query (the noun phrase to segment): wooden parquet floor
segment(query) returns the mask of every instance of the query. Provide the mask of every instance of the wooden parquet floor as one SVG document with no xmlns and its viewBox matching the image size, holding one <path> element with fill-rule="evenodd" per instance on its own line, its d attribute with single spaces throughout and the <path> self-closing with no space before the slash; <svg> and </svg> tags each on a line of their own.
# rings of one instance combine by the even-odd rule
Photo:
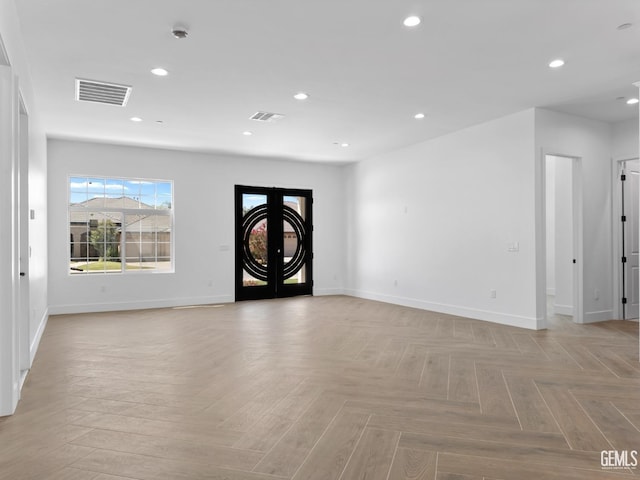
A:
<svg viewBox="0 0 640 480">
<path fill-rule="evenodd" d="M 637 323 L 616 321 L 580 326 L 563 319 L 554 320 L 549 330 L 537 332 L 341 296 L 299 298 L 201 307 L 51 317 L 16 415 L 0 419 L 0 479 L 77 480 L 159 479 L 272 480 L 360 479 L 377 480 L 522 480 L 625 479 L 640 474 L 640 469 L 602 469 L 601 450 L 640 450 L 640 371 Z"/>
</svg>

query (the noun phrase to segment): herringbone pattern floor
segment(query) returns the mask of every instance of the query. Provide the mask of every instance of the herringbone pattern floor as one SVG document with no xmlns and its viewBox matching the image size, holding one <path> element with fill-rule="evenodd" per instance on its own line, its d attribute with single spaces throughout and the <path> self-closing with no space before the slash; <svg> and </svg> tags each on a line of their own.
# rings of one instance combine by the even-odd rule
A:
<svg viewBox="0 0 640 480">
<path fill-rule="evenodd" d="M 463 480 L 587 479 L 632 478 L 640 469 L 602 470 L 601 450 L 640 450 L 640 365 L 638 361 L 638 323 L 614 321 L 580 327 L 562 319 L 553 320 L 550 330 L 536 332 L 347 297 L 300 297 L 295 299 L 240 303 L 232 305 L 51 317 L 16 415 L 0 420 L 0 479 L 76 480 L 165 479 L 272 480 L 276 479 Z"/>
</svg>

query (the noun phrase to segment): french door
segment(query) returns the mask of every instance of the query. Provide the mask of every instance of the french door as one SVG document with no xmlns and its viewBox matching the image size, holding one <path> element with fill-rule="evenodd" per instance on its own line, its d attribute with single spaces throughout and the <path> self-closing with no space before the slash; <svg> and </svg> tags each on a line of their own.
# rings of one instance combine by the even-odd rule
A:
<svg viewBox="0 0 640 480">
<path fill-rule="evenodd" d="M 235 215 L 236 249 L 235 297 L 237 301 L 242 300 L 275 298 L 312 294 L 312 191 L 306 190 L 242 186 L 237 185 L 235 189 Z"/>
</svg>

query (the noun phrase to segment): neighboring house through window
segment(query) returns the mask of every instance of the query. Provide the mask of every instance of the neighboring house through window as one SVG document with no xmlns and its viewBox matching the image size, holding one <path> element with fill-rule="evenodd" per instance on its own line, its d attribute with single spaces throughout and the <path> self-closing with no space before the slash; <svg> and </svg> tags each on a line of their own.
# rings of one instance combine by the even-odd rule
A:
<svg viewBox="0 0 640 480">
<path fill-rule="evenodd" d="M 139 272 L 173 272 L 172 238 L 173 222 L 173 185 L 171 181 L 159 180 L 70 176 L 69 181 L 69 202 L 70 274 L 101 273 L 105 274 Z"/>
</svg>

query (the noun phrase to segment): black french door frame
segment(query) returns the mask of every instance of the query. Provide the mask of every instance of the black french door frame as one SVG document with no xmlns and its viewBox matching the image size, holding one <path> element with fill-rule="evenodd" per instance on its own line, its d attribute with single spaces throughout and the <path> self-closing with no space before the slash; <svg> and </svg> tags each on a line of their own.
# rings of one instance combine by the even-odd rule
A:
<svg viewBox="0 0 640 480">
<path fill-rule="evenodd" d="M 313 199 L 311 190 L 235 185 L 235 301 L 290 297 L 298 295 L 312 295 L 313 284 L 312 269 L 313 254 L 312 249 L 312 207 Z M 266 247 L 256 260 L 255 245 L 250 243 L 256 228 L 266 227 Z M 264 203 L 246 205 L 244 199 L 247 197 L 264 198 Z M 299 199 L 298 208 L 294 208 L 284 199 L 293 197 Z M 285 234 L 289 239 L 285 248 Z M 266 252 L 266 259 L 262 258 Z"/>
</svg>

